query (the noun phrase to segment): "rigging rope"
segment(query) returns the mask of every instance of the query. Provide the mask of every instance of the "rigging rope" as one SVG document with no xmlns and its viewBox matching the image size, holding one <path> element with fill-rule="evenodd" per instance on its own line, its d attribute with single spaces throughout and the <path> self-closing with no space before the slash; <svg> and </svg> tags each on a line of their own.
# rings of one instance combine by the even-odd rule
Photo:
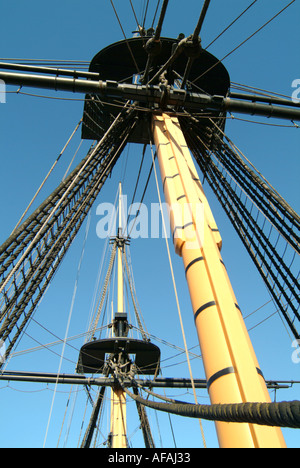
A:
<svg viewBox="0 0 300 468">
<path fill-rule="evenodd" d="M 7 354 L 8 355 L 42 297 L 69 247 L 76 235 L 93 203 L 121 153 L 136 122 L 135 113 L 126 109 L 120 114 L 106 135 L 57 189 L 52 194 L 14 233 L 0 248 L 0 290 L 3 296 L 0 317 L 0 334 L 3 340 L 8 339 Z M 28 312 L 24 311 L 31 301 L 31 306 Z M 17 332 L 11 337 L 14 328 Z"/>
<path fill-rule="evenodd" d="M 147 0 L 147 2 L 145 6 L 145 10 L 143 20 L 141 24 L 142 24 L 142 29 L 146 28 L 145 27 L 146 20 L 148 12 L 149 4 L 149 0 Z"/>
<path fill-rule="evenodd" d="M 141 74 L 138 66 L 136 60 L 129 42 L 127 38 L 121 22 L 115 7 L 113 0 L 110 0 L 112 6 L 116 17 L 122 32 L 127 45 L 129 51 L 135 66 L 138 74 L 140 75 Z"/>
<path fill-rule="evenodd" d="M 253 201 L 260 205 L 260 208 L 264 214 L 276 227 L 278 231 L 299 255 L 300 251 L 300 238 L 298 234 L 291 230 L 291 226 L 288 226 L 284 218 L 286 217 L 298 233 L 300 229 L 300 217 L 280 195 L 275 190 L 261 174 L 256 169 L 257 175 L 244 163 L 236 150 L 236 148 L 229 139 L 225 136 L 229 143 L 233 146 L 233 150 L 221 140 L 217 134 L 216 143 L 220 149 L 214 151 L 217 153 L 219 159 L 226 168 L 231 172 L 242 187 L 246 190 L 246 183 L 248 183 L 251 190 L 250 195 Z M 213 121 L 212 123 L 217 127 L 219 132 L 222 132 Z M 249 185 L 252 183 L 254 188 Z M 223 157 L 226 153 L 226 159 Z"/>
<path fill-rule="evenodd" d="M 194 117 L 186 121 L 182 119 L 182 123 L 188 143 L 205 177 L 221 204 L 264 280 L 273 299 L 283 315 L 296 339 L 299 339 L 299 328 L 294 321 L 300 321 L 299 283 L 298 278 L 299 272 L 296 268 L 296 256 L 299 251 L 300 227 L 300 218 L 286 202 L 261 175 L 254 167 L 250 167 L 241 157 L 235 146 L 231 149 L 221 138 L 222 132 L 218 126 L 212 141 L 209 134 L 205 142 L 201 137 L 199 124 Z M 276 227 L 277 235 L 273 232 Z"/>
<path fill-rule="evenodd" d="M 257 3 L 258 0 L 254 0 L 236 19 L 232 22 L 216 37 L 205 49 L 206 50 L 214 43 L 226 32 L 245 14 L 255 3 Z"/>
<path fill-rule="evenodd" d="M 110 361 L 111 368 L 119 384 L 126 393 L 134 400 L 145 406 L 156 410 L 191 418 L 199 418 L 207 420 L 227 422 L 244 423 L 291 428 L 300 428 L 300 401 L 297 400 L 289 402 L 267 403 L 252 402 L 233 404 L 219 404 L 207 405 L 188 403 L 164 397 L 147 390 L 148 393 L 164 401 L 164 403 L 154 401 L 146 400 L 136 393 L 130 392 L 124 383 L 124 379 L 130 379 L 133 386 L 137 385 L 134 379 L 130 375 L 123 373 L 119 366 Z"/>
<path fill-rule="evenodd" d="M 102 387 L 99 391 L 92 413 L 89 424 L 82 442 L 80 447 L 85 449 L 90 448 L 90 447 L 92 440 L 99 416 L 100 411 L 101 411 L 103 400 L 105 395 L 106 387 Z"/>
<path fill-rule="evenodd" d="M 72 317 L 73 313 L 76 296 L 77 295 L 78 283 L 81 270 L 82 263 L 85 251 L 86 244 L 90 227 L 90 223 L 91 219 L 90 214 L 87 223 L 85 235 L 81 254 L 77 271 L 73 293 L 72 300 L 69 313 L 63 345 L 59 366 L 57 373 L 57 377 L 54 390 L 48 421 L 45 435 L 43 447 L 45 448 L 46 443 L 51 420 L 58 383 L 59 376 L 61 372 L 61 369 L 64 357 L 65 350 L 68 336 Z"/>
<path fill-rule="evenodd" d="M 139 401 L 136 400 L 136 404 L 141 424 L 145 444 L 145 448 L 155 448 L 155 446 L 148 418 L 144 405 L 141 405 Z M 139 396 L 138 389 L 134 387 L 133 391 L 135 395 Z"/>
<path fill-rule="evenodd" d="M 153 147 L 152 143 L 150 141 L 151 152 L 154 171 L 156 183 L 157 190 L 161 212 L 162 218 L 162 223 L 164 232 L 164 236 L 166 241 L 166 245 L 169 262 L 174 291 L 175 297 L 181 329 L 183 339 L 187 362 L 191 379 L 194 397 L 196 404 L 197 402 L 197 398 L 191 366 L 184 328 L 177 290 L 174 273 L 170 251 L 166 227 L 162 205 L 157 173 L 156 169 L 154 156 Z M 199 419 L 200 429 L 203 442 L 205 448 L 207 447 L 201 419 Z"/>
<path fill-rule="evenodd" d="M 142 196 L 140 202 L 139 207 L 137 211 L 136 216 L 132 223 L 131 229 L 129 233 L 129 238 L 130 236 L 137 220 L 138 215 L 140 211 L 140 209 L 143 203 L 148 187 L 152 173 L 153 169 L 153 163 L 152 163 L 149 171 L 147 179 Z M 127 225 L 128 223 L 128 218 L 127 220 Z M 126 228 L 127 230 L 127 227 Z"/>
<path fill-rule="evenodd" d="M 161 0 L 158 0 L 157 3 L 156 9 L 154 15 L 153 20 L 151 26 L 152 30 L 154 27 L 154 26 L 156 19 L 157 14 L 159 9 L 160 3 Z"/>
<path fill-rule="evenodd" d="M 139 170 L 135 187 L 132 198 L 130 206 L 130 211 L 129 211 L 127 219 L 126 224 L 125 232 L 127 232 L 128 225 L 129 219 L 131 215 L 131 211 L 134 201 L 140 178 L 141 173 L 145 157 L 145 154 L 147 146 L 145 143 L 143 150 L 142 157 Z"/>
<path fill-rule="evenodd" d="M 13 234 L 19 226 L 28 212 L 30 208 L 45 184 L 52 173 L 55 167 L 61 158 L 75 134 L 79 128 L 83 120 L 82 118 L 76 126 L 70 137 L 63 148 L 44 179 L 33 198 L 24 212 L 14 229 L 12 233 Z"/>
<path fill-rule="evenodd" d="M 141 333 L 144 341 L 149 341 L 142 324 L 140 315 L 135 298 L 134 289 L 129 267 L 126 253 L 126 249 L 124 249 L 124 255 L 123 253 L 125 264 L 128 280 L 130 291 L 134 308 L 136 319 L 138 323 L 139 330 Z"/>
<path fill-rule="evenodd" d="M 89 317 L 87 321 L 87 337 L 84 342 L 90 341 L 89 340 L 90 331 L 95 315 L 97 308 L 98 310 L 100 298 L 97 299 L 98 292 L 100 284 L 102 284 L 102 273 L 107 269 L 103 267 L 107 261 L 109 252 L 110 240 L 107 236 L 105 243 L 99 268 L 98 275 L 94 289 L 93 297 L 90 309 Z M 108 226 L 108 232 L 111 233 L 113 224 L 116 222 L 116 207 L 118 196 L 118 192 L 117 192 L 114 203 L 114 211 L 115 215 L 111 219 Z M 102 326 L 100 329 L 98 327 L 97 331 L 100 330 L 100 337 L 101 335 Z M 96 303 L 97 300 L 97 305 Z"/>
<path fill-rule="evenodd" d="M 36 235 L 33 239 L 31 243 L 21 258 L 5 280 L 0 286 L 0 292 L 2 292 L 4 288 L 20 265 L 33 244 L 37 241 L 38 237 L 46 225 L 53 215 L 55 211 L 62 203 L 70 191 L 77 181 L 84 170 L 88 165 L 94 157 L 99 150 L 102 144 L 105 140 L 109 133 L 116 124 L 120 118 L 121 114 L 120 113 L 114 122 L 100 142 L 99 142 L 94 150 L 90 153 L 82 166 L 77 170 L 74 178 L 71 182 L 69 186 L 65 189 L 58 203 L 52 210 L 46 219 Z M 7 244 L 5 243 L 0 250 L 1 254 L 5 248 Z M 9 239 L 13 238 L 15 236 L 11 236 Z"/>
<path fill-rule="evenodd" d="M 300 428 L 300 401 L 272 403 L 254 403 L 228 404 L 206 405 L 199 405 L 188 403 L 177 402 L 173 403 L 162 403 L 143 399 L 143 398 L 130 392 L 122 383 L 122 380 L 119 374 L 117 374 L 118 381 L 124 390 L 131 398 L 152 409 L 190 418 L 200 418 L 206 420 L 228 422 L 257 424 L 267 426 L 273 426 L 291 428 Z"/>
<path fill-rule="evenodd" d="M 220 63 L 222 62 L 240 48 L 257 34 L 268 25 L 273 21 L 288 8 L 297 0 L 292 0 L 291 2 L 282 9 L 275 15 L 252 34 L 243 41 L 231 51 L 227 54 L 221 59 L 194 80 L 192 83 L 193 84 L 214 68 Z"/>
<path fill-rule="evenodd" d="M 231 81 L 231 88 L 243 91 L 246 93 L 252 92 L 258 95 L 270 97 L 271 98 L 275 96 L 276 97 L 285 98 L 290 100 L 291 96 L 263 89 L 251 86 L 246 85 Z"/>
<path fill-rule="evenodd" d="M 110 280 L 113 268 L 117 250 L 117 245 L 118 244 L 114 243 L 112 249 L 111 255 L 107 272 L 105 279 L 100 302 L 94 322 L 90 330 L 89 335 L 87 341 L 91 341 L 95 334 L 96 329 L 101 315 L 105 298 L 106 298 L 107 290 Z"/>
</svg>

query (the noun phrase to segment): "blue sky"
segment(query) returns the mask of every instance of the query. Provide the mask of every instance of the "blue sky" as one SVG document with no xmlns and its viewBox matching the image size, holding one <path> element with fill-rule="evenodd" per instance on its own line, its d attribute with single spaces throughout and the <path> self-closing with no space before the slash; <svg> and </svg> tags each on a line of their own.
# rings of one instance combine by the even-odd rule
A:
<svg viewBox="0 0 300 468">
<path fill-rule="evenodd" d="M 0 104 L 0 210 L 1 218 L 0 243 L 7 238 L 82 115 L 83 101 L 55 100 L 7 93 L 7 104 Z M 1 31 L 0 58 L 17 58 L 88 61 L 102 48 L 123 38 L 109 0 L 64 0 L 48 2 L 17 0 L 13 2 L 1 2 Z M 299 28 L 300 6 L 298 1 L 268 26 L 224 61 L 232 81 L 292 96 L 292 81 L 299 78 Z M 227 121 L 226 133 L 295 209 L 299 211 L 299 130 L 286 121 L 260 119 L 262 123 L 284 125 L 288 127 L 264 125 L 236 120 Z M 138 296 L 149 333 L 170 343 L 183 347 L 164 239 L 139 239 L 130 246 Z M 54 388 L 42 384 L 4 384 L 0 385 L 1 411 L 1 447 L 43 446 Z M 85 331 L 104 245 L 96 234 L 97 217 L 96 208 L 100 202 L 114 202 L 120 178 L 125 180 L 123 190 L 131 198 L 141 158 L 142 147 L 131 145 L 125 152 L 91 212 L 91 225 L 80 277 L 70 330 L 70 336 Z M 223 257 L 242 310 L 247 315 L 269 301 L 270 297 L 251 262 L 209 188 L 204 185 L 223 238 Z M 277 315 L 249 332 L 266 379 L 299 380 L 300 366 L 292 363 L 291 341 Z M 57 336 L 64 337 L 84 236 L 84 226 L 35 316 L 36 320 Z M 208 50 L 221 59 L 260 27 L 289 2 L 281 0 L 261 0 Z M 208 44 L 250 4 L 250 0 L 213 0 L 202 31 L 203 47 Z M 201 2 L 193 0 L 181 1 L 171 0 L 162 35 L 169 37 L 192 33 L 199 15 Z M 8 369 L 57 372 L 61 347 L 55 347 L 58 355 L 45 350 L 12 358 Z M 173 254 L 173 262 L 189 348 L 198 345 L 181 259 Z M 198 423 L 172 417 L 177 447 L 202 447 Z M 46 446 L 56 446 L 70 388 L 62 387 L 56 395 Z M 76 446 L 85 403 L 85 393 L 72 391 L 70 408 L 74 404 L 73 423 L 66 446 Z M 39 204 L 60 181 L 81 139 L 78 134 L 38 198 Z M 131 37 L 136 25 L 128 0 L 114 0 L 127 37 Z M 188 370 L 182 355 L 164 363 L 163 376 L 188 376 Z M 67 347 L 63 367 L 64 372 L 73 372 L 82 341 L 76 340 L 73 348 Z M 31 324 L 27 334 L 43 343 L 55 341 L 54 336 L 37 324 Z M 162 414 L 158 418 L 164 447 L 173 446 L 168 417 Z M 271 302 L 245 322 L 250 329 L 275 311 Z M 277 392 L 277 400 L 299 399 L 299 386 Z M 213 423 L 203 423 L 208 447 L 217 447 Z M 299 447 L 299 432 L 284 431 L 289 447 Z M 141 194 L 151 163 L 151 157 L 148 151 L 137 199 Z M 25 92 L 58 97 L 84 97 L 24 88 Z M 201 361 L 195 358 L 192 363 L 194 377 L 205 378 Z M 145 203 L 157 202 L 155 183 L 152 177 Z M 25 336 L 17 351 L 37 346 L 31 337 Z M 161 343 L 164 360 L 179 352 Z M 138 18 L 142 16 L 144 1 L 134 0 Z M 155 415 L 150 412 L 158 447 L 159 441 Z M 207 392 L 199 391 L 199 402 L 208 403 Z M 132 439 L 132 446 L 141 445 L 141 437 L 138 432 Z M 84 142 L 76 160 L 84 156 L 89 142 Z M 177 391 L 179 399 L 190 399 L 192 394 L 184 395 Z M 132 434 L 137 426 L 136 419 L 130 422 Z M 155 2 L 150 0 L 152 21 Z M 8 87 L 7 91 L 15 91 L 17 87 Z M 135 411 L 133 402 L 128 407 Z M 107 425 L 102 431 L 107 434 Z M 70 411 L 66 419 L 71 420 Z"/>
</svg>

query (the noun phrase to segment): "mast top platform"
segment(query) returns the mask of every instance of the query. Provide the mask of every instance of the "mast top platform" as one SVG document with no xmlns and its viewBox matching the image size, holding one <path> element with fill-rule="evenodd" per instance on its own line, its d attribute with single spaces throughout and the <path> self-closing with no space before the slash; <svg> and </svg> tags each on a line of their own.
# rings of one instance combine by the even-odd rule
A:
<svg viewBox="0 0 300 468">
<path fill-rule="evenodd" d="M 93 341 L 85 344 L 81 349 L 77 369 L 77 373 L 103 373 L 107 362 L 106 357 L 108 355 L 113 355 L 118 356 L 122 354 L 128 358 L 129 355 L 134 355 L 135 357 L 134 363 L 138 374 L 155 375 L 159 368 L 160 362 L 160 350 L 157 346 L 150 342 L 126 337 L 121 337 L 117 337 Z"/>
<path fill-rule="evenodd" d="M 150 91 L 152 85 L 160 85 L 163 93 L 169 87 L 178 89 L 188 67 L 188 79 L 184 85 L 182 90 L 216 96 L 227 96 L 230 88 L 230 77 L 224 65 L 214 56 L 202 48 L 199 41 L 197 48 L 181 35 L 177 39 L 161 38 L 157 43 L 152 36 L 135 37 L 112 44 L 100 51 L 93 59 L 90 64 L 89 71 L 98 74 L 100 80 L 131 84 L 142 84 L 147 85 Z M 82 138 L 99 140 L 111 124 L 113 120 L 119 113 L 125 103 L 120 102 L 120 98 L 106 98 L 104 103 L 95 95 L 87 94 L 85 100 L 82 131 Z M 144 112 L 145 119 L 141 118 L 139 123 L 130 141 L 136 143 L 149 143 L 147 116 L 150 112 Z M 156 111 L 162 110 L 173 112 L 179 111 L 167 105 L 167 100 L 162 99 L 161 106 L 155 104 L 151 110 Z M 203 119 L 203 132 L 207 132 L 207 127 L 212 126 L 208 119 Z M 224 113 L 219 111 L 210 112 L 210 117 L 224 117 Z M 160 75 L 160 72 L 169 60 L 170 64 Z M 141 108 L 147 107 L 146 103 L 140 103 Z M 199 113 L 203 112 L 200 106 Z M 226 120 L 222 118 L 220 122 Z"/>
</svg>

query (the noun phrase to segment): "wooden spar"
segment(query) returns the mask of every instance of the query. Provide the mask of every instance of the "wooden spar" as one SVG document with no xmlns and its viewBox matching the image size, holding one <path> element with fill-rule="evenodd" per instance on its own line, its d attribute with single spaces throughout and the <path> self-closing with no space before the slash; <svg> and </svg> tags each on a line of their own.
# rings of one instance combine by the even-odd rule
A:
<svg viewBox="0 0 300 468">
<path fill-rule="evenodd" d="M 112 387 L 111 392 L 111 448 L 127 448 L 127 434 L 126 411 L 126 393 L 117 385 Z M 123 251 L 124 245 L 119 241 L 118 248 L 118 283 L 117 312 L 122 313 L 124 312 L 124 295 L 123 290 L 124 286 L 123 269 Z M 122 237 L 123 233 L 122 224 L 122 187 L 120 182 L 119 187 L 119 222 L 118 237 Z"/>
<path fill-rule="evenodd" d="M 127 438 L 126 431 L 127 433 L 126 414 L 126 395 L 122 389 L 118 387 L 113 387 L 111 391 L 111 430 L 110 434 L 111 438 L 111 449 L 119 448 L 123 449 L 127 448 Z"/>
<path fill-rule="evenodd" d="M 124 246 L 120 244 L 118 246 L 118 300 L 117 304 L 118 308 L 117 312 L 124 312 L 124 295 L 123 290 L 124 286 L 123 275 L 123 250 Z M 119 187 L 119 221 L 118 236 L 121 237 L 123 236 L 122 219 L 122 187 L 120 182 Z"/>
<path fill-rule="evenodd" d="M 170 209 L 171 231 L 173 235 L 175 250 L 183 259 L 194 315 L 195 322 L 204 363 L 210 399 L 212 404 L 223 403 L 265 402 L 271 401 L 237 302 L 220 253 L 222 240 L 205 195 L 177 118 L 162 114 L 153 117 L 153 132 L 163 184 L 166 201 Z M 215 422 L 219 441 L 221 448 L 286 448 L 281 430 L 278 428 L 246 424 Z"/>
</svg>

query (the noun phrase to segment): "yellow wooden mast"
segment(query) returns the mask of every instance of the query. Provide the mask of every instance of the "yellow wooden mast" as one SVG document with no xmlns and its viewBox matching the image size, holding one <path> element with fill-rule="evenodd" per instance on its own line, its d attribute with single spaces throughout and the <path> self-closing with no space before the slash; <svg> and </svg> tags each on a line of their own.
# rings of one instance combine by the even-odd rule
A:
<svg viewBox="0 0 300 468">
<path fill-rule="evenodd" d="M 271 402 L 263 375 L 260 369 L 221 255 L 222 240 L 204 192 L 177 118 L 163 114 L 153 116 L 153 132 L 166 200 L 170 208 L 171 231 L 174 239 L 175 250 L 183 259 L 194 314 L 194 318 L 204 363 L 210 399 L 212 404 L 227 403 L 261 402 Z M 231 423 L 217 422 L 216 427 L 221 448 L 286 448 L 281 429 L 244 423 Z"/>
<path fill-rule="evenodd" d="M 127 438 L 126 409 L 126 393 L 117 385 L 111 388 L 111 430 L 110 434 L 111 438 L 111 448 L 127 448 Z M 123 266 L 123 255 L 124 243 L 120 241 L 116 240 L 118 243 L 118 283 L 117 312 L 122 314 L 124 311 L 124 289 Z M 120 182 L 119 187 L 119 220 L 118 237 L 121 241 L 123 237 L 122 208 L 122 187 Z"/>
</svg>

